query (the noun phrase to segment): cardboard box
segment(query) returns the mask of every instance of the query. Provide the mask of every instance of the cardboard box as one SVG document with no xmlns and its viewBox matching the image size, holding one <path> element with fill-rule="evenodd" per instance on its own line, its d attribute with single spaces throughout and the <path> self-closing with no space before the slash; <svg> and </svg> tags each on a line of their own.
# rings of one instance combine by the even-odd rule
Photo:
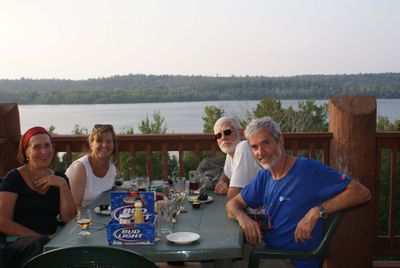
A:
<svg viewBox="0 0 400 268">
<path fill-rule="evenodd" d="M 111 192 L 111 221 L 107 226 L 107 237 L 110 245 L 139 244 L 154 244 L 155 238 L 155 226 L 156 216 L 154 213 L 154 208 L 155 192 Z M 133 222 L 134 206 L 135 200 L 139 197 L 143 205 L 144 223 L 136 224 Z M 133 216 L 130 224 L 120 224 L 120 214 L 129 214 Z"/>
</svg>

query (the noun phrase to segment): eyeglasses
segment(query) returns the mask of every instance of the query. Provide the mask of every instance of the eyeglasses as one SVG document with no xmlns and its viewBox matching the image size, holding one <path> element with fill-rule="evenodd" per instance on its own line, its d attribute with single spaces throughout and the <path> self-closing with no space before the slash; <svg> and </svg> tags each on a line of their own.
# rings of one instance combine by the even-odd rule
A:
<svg viewBox="0 0 400 268">
<path fill-rule="evenodd" d="M 229 136 L 233 133 L 233 130 L 229 128 L 226 129 L 222 131 L 224 132 L 220 133 L 222 132 L 215 134 L 215 139 L 217 140 L 222 138 L 222 135 Z"/>
<path fill-rule="evenodd" d="M 110 124 L 95 124 L 94 126 L 94 130 L 95 129 L 103 128 L 113 130 L 113 126 Z"/>
</svg>

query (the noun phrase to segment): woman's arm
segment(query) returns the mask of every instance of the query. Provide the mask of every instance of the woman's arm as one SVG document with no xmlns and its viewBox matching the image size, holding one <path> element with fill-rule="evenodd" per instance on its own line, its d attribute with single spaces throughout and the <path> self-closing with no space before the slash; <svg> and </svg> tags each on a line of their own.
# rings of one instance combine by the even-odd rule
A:
<svg viewBox="0 0 400 268">
<path fill-rule="evenodd" d="M 72 196 L 76 206 L 78 209 L 82 207 L 82 203 L 85 191 L 87 178 L 86 177 L 86 172 L 85 168 L 82 163 L 78 162 L 75 162 L 69 167 L 67 176 L 68 176 L 71 189 Z"/>
<path fill-rule="evenodd" d="M 39 179 L 36 184 L 40 188 L 45 189 L 51 186 L 57 187 L 59 189 L 60 201 L 60 214 L 61 220 L 65 223 L 72 219 L 76 213 L 76 207 L 69 187 L 66 179 L 56 175 L 52 171 L 51 174 L 45 176 Z"/>
<path fill-rule="evenodd" d="M 12 192 L 0 192 L 0 232 L 5 234 L 9 236 L 39 236 L 42 235 L 20 224 L 13 221 L 13 218 L 15 206 L 18 195 Z"/>
</svg>

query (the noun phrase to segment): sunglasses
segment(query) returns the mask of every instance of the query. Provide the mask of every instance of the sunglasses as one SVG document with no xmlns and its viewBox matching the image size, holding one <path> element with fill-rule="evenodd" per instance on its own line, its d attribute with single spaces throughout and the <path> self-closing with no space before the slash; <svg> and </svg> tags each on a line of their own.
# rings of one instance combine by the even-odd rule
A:
<svg viewBox="0 0 400 268">
<path fill-rule="evenodd" d="M 95 124 L 94 126 L 94 130 L 95 129 L 103 128 L 113 130 L 113 126 L 110 124 Z"/>
<path fill-rule="evenodd" d="M 215 139 L 217 140 L 222 138 L 222 135 L 229 136 L 233 133 L 233 130 L 229 128 L 227 129 L 226 129 L 221 133 L 222 132 L 215 134 Z"/>
</svg>

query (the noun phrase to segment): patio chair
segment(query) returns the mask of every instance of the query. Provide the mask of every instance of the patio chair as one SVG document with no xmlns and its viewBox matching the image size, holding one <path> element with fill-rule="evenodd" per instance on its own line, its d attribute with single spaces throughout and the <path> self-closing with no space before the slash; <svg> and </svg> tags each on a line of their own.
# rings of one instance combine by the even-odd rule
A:
<svg viewBox="0 0 400 268">
<path fill-rule="evenodd" d="M 6 263 L 5 246 L 8 244 L 16 240 L 18 238 L 16 237 L 11 237 L 4 235 L 6 234 L 0 233 L 0 268 L 2 268 L 6 267 Z"/>
<path fill-rule="evenodd" d="M 64 268 L 126 268 L 130 267 L 151 268 L 157 268 L 158 266 L 153 262 L 139 253 L 120 248 L 105 246 L 80 246 L 76 247 L 70 247 L 51 250 L 43 253 L 33 258 L 24 264 L 23 268 L 57 267 Z"/>
<path fill-rule="evenodd" d="M 248 268 L 258 268 L 260 259 L 307 259 L 320 258 L 319 267 L 322 268 L 327 255 L 329 250 L 329 246 L 335 231 L 343 216 L 344 212 L 339 212 L 329 216 L 325 221 L 323 229 L 324 229 L 324 235 L 322 240 L 320 244 L 316 249 L 312 250 L 305 251 L 295 250 L 281 250 L 267 249 L 259 247 L 254 248 L 250 255 L 249 263 L 248 264 Z"/>
</svg>

